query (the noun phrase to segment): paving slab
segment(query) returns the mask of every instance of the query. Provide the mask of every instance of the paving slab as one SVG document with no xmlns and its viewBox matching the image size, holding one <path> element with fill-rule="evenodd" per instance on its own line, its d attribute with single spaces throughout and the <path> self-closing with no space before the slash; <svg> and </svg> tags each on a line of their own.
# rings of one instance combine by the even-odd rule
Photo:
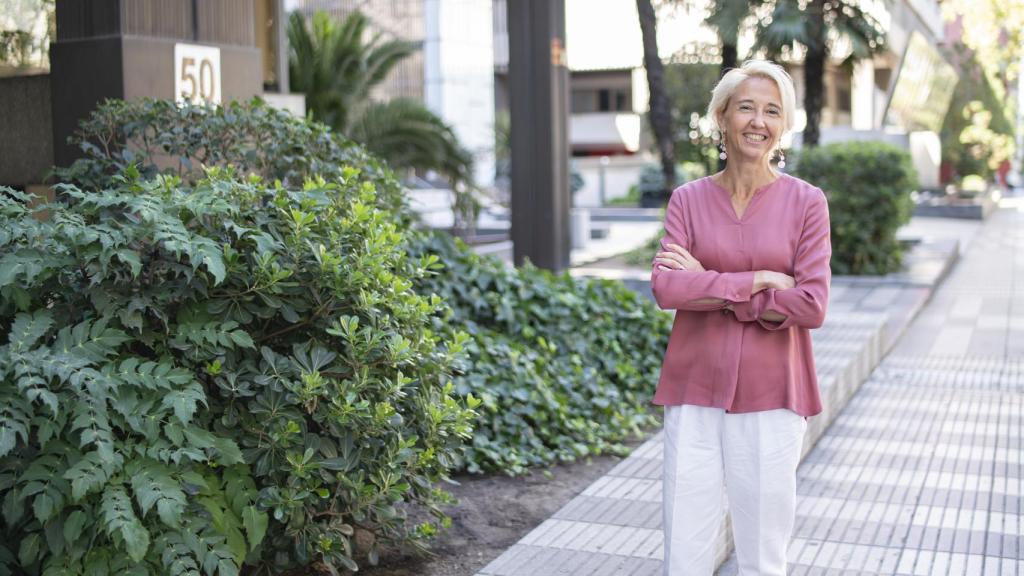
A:
<svg viewBox="0 0 1024 576">
<path fill-rule="evenodd" d="M 1007 213 L 998 212 L 984 224 L 958 222 L 944 235 L 941 220 L 914 218 L 913 232 L 922 240 L 907 271 L 896 278 L 868 279 L 834 278 L 829 314 L 824 326 L 812 333 L 825 410 L 810 423 L 798 479 L 797 523 L 789 553 L 792 574 L 1010 574 L 1024 566 L 1019 555 L 1022 549 L 1021 388 L 1024 359 L 1007 361 L 1006 351 L 1024 347 L 1024 299 L 1013 294 L 1015 274 L 1002 272 L 994 285 L 977 278 L 992 262 L 977 264 L 974 259 L 998 249 L 1014 252 L 1000 256 L 1024 270 L 1024 260 L 1012 250 L 1024 243 L 1024 235 L 1006 235 Z M 523 565 L 535 576 L 554 574 L 660 574 L 662 554 L 660 499 L 661 433 L 656 435 L 480 572 L 479 576 L 518 574 Z M 726 516 L 717 542 L 722 576 L 738 573 L 731 552 L 731 529 Z M 578 276 L 618 277 L 643 292 L 645 271 L 589 269 L 572 270 Z M 954 288 L 935 291 L 943 280 Z"/>
</svg>

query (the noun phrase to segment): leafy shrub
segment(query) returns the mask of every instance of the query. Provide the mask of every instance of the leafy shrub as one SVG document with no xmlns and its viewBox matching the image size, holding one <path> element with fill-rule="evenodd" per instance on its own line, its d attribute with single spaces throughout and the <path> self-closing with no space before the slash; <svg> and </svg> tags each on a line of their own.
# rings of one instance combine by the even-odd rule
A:
<svg viewBox="0 0 1024 576">
<path fill-rule="evenodd" d="M 669 199 L 666 195 L 665 178 L 660 165 L 650 164 L 643 167 L 641 171 L 638 186 L 640 198 L 640 205 L 644 207 L 658 207 L 666 205 Z M 676 173 L 676 182 L 672 189 L 684 183 L 689 179 L 685 170 L 677 166 Z"/>
<path fill-rule="evenodd" d="M 661 246 L 660 241 L 664 234 L 661 231 L 650 238 L 641 246 L 623 255 L 623 259 L 625 263 L 631 266 L 640 266 L 647 267 L 651 266 L 655 254 L 661 250 Z"/>
<path fill-rule="evenodd" d="M 670 317 L 656 310 L 653 304 L 615 281 L 574 279 L 567 274 L 555 275 L 528 265 L 515 269 L 495 258 L 478 256 L 453 239 L 435 234 L 421 249 L 426 253 L 438 255 L 443 269 L 418 281 L 420 291 L 440 294 L 453 308 L 451 319 L 438 322 L 438 331 L 466 330 L 473 338 L 466 346 L 467 357 L 459 363 L 455 389 L 463 396 L 475 396 L 482 402 L 472 441 L 466 452 L 465 468 L 470 472 L 501 471 L 512 474 L 522 472 L 527 467 L 566 461 L 606 451 L 621 452 L 621 441 L 654 423 L 649 404 L 670 329 Z"/>
<path fill-rule="evenodd" d="M 905 150 L 883 142 L 846 142 L 802 150 L 796 172 L 798 176 L 821 188 L 827 194 L 830 210 L 833 255 L 832 267 L 835 274 L 881 275 L 899 269 L 902 253 L 896 234 L 899 227 L 909 221 L 913 206 L 910 194 L 917 186 L 917 177 L 909 155 Z"/>
<path fill-rule="evenodd" d="M 233 102 L 222 107 L 189 104 L 179 105 L 172 101 L 146 99 L 134 101 L 106 100 L 82 124 L 71 140 L 84 154 L 69 167 L 54 169 L 59 182 L 73 183 L 86 190 L 103 189 L 113 177 L 134 165 L 146 180 L 158 174 L 174 174 L 187 183 L 205 178 L 204 166 L 232 167 L 239 175 L 257 174 L 266 182 L 281 180 L 285 187 L 301 188 L 306 180 L 318 175 L 329 181 L 338 180 L 349 167 L 358 166 L 363 179 L 372 183 L 376 191 L 374 204 L 406 222 L 412 218 L 405 196 L 388 168 L 358 145 L 335 135 L 323 124 L 305 121 L 268 105 L 258 98 L 246 103 Z"/>
<path fill-rule="evenodd" d="M 450 329 L 444 342 L 431 327 L 445 308 L 439 297 L 422 297 L 410 289 L 435 259 L 409 259 L 406 233 L 380 208 L 374 182 L 347 166 L 336 183 L 314 182 L 297 191 L 234 179 L 231 171 L 211 170 L 209 178 L 185 188 L 173 176 L 144 181 L 131 169 L 102 192 L 58 185 L 65 202 L 29 210 L 26 196 L 5 188 L 0 195 L 0 457 L 0 493 L 5 521 L 0 564 L 32 574 L 236 574 L 244 561 L 267 574 L 314 562 L 332 570 L 356 567 L 353 542 L 358 536 L 374 556 L 378 539 L 416 539 L 419 530 L 405 525 L 397 503 L 419 503 L 438 515 L 443 496 L 432 486 L 455 464 L 474 415 L 456 399 L 449 375 L 467 336 Z M 34 217 L 49 209 L 47 221 Z"/>
</svg>

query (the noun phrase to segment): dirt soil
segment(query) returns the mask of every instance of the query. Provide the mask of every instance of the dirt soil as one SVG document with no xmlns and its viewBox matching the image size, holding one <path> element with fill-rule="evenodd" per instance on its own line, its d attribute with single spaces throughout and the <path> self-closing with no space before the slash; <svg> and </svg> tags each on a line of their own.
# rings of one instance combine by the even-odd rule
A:
<svg viewBox="0 0 1024 576">
<path fill-rule="evenodd" d="M 538 470 L 528 475 L 513 478 L 505 476 L 461 476 L 454 479 L 461 485 L 447 487 L 459 502 L 445 511 L 452 517 L 452 526 L 431 544 L 434 557 L 419 557 L 413 554 L 392 551 L 383 557 L 378 567 L 363 566 L 358 574 L 369 576 L 472 576 L 622 460 L 616 456 L 598 456 L 585 461 L 554 466 L 546 471 Z M 642 440 L 628 444 L 632 447 L 639 446 Z"/>
</svg>

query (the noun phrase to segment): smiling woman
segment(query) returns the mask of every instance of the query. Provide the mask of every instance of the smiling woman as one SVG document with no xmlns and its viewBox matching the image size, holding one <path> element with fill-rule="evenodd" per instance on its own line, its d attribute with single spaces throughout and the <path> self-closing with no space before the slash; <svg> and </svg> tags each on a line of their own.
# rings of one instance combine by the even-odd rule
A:
<svg viewBox="0 0 1024 576">
<path fill-rule="evenodd" d="M 652 290 L 660 307 L 677 310 L 654 401 L 665 406 L 664 505 L 665 575 L 711 575 L 716 541 L 722 516 L 722 489 L 727 488 L 740 572 L 782 576 L 786 573 L 786 549 L 794 521 L 795 479 L 807 418 L 821 411 L 809 330 L 822 324 L 828 299 L 830 250 L 828 206 L 821 190 L 799 179 L 777 172 L 770 163 L 783 134 L 793 127 L 795 100 L 792 80 L 780 66 L 764 61 L 751 61 L 727 73 L 714 90 L 709 112 L 721 134 L 722 152 L 728 159 L 725 171 L 689 183 L 675 190 L 669 202 L 661 248 L 653 261 Z"/>
</svg>

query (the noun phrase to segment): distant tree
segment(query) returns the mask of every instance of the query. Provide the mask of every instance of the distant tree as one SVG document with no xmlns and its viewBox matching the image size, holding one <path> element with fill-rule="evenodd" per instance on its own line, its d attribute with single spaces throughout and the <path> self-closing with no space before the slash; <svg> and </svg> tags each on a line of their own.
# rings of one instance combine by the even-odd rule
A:
<svg viewBox="0 0 1024 576">
<path fill-rule="evenodd" d="M 449 179 L 456 194 L 456 229 L 471 228 L 478 208 L 473 192 L 473 160 L 471 154 L 460 145 L 452 129 L 420 102 L 404 98 L 398 98 L 385 102 L 372 101 L 371 90 L 382 82 L 395 66 L 418 49 L 415 43 L 397 40 L 383 40 L 379 34 L 367 40 L 368 17 L 356 11 L 340 22 L 335 22 L 326 12 L 316 12 L 309 22 L 299 12 L 293 12 L 288 24 L 290 80 L 292 90 L 304 93 L 312 116 L 347 137 L 362 144 L 371 152 L 384 160 L 395 170 L 415 169 L 436 171 Z"/>
<path fill-rule="evenodd" d="M 730 69 L 737 67 L 739 63 L 738 44 L 739 35 L 744 23 L 757 9 L 765 4 L 767 0 L 713 0 L 710 13 L 705 22 L 715 30 L 721 44 L 721 59 L 720 76 Z"/>
<path fill-rule="evenodd" d="M 803 134 L 803 145 L 815 146 L 819 143 L 821 112 L 823 106 L 825 66 L 830 54 L 830 40 L 845 39 L 851 47 L 851 53 L 843 64 L 850 67 L 854 62 L 881 52 L 885 46 L 886 32 L 880 23 L 854 3 L 841 0 L 776 0 L 770 19 L 762 22 L 758 29 L 755 51 L 764 48 L 771 57 L 777 57 L 783 47 L 801 45 L 806 49 L 804 64 L 805 109 L 807 121 Z"/>
<path fill-rule="evenodd" d="M 707 174 L 713 173 L 719 164 L 717 143 L 713 138 L 713 132 L 705 114 L 711 97 L 711 92 L 719 78 L 719 66 L 712 63 L 687 63 L 669 62 L 665 69 L 665 81 L 667 92 L 670 96 L 673 119 L 673 124 L 676 129 L 675 146 L 676 160 L 682 163 L 691 162 L 700 163 Z"/>
<path fill-rule="evenodd" d="M 636 0 L 642 36 L 644 60 L 650 95 L 648 118 L 656 141 L 666 186 L 665 198 L 671 193 L 671 183 L 676 183 L 674 138 L 671 108 L 665 87 L 664 66 L 658 53 L 657 38 L 657 16 L 651 0 Z"/>
</svg>

